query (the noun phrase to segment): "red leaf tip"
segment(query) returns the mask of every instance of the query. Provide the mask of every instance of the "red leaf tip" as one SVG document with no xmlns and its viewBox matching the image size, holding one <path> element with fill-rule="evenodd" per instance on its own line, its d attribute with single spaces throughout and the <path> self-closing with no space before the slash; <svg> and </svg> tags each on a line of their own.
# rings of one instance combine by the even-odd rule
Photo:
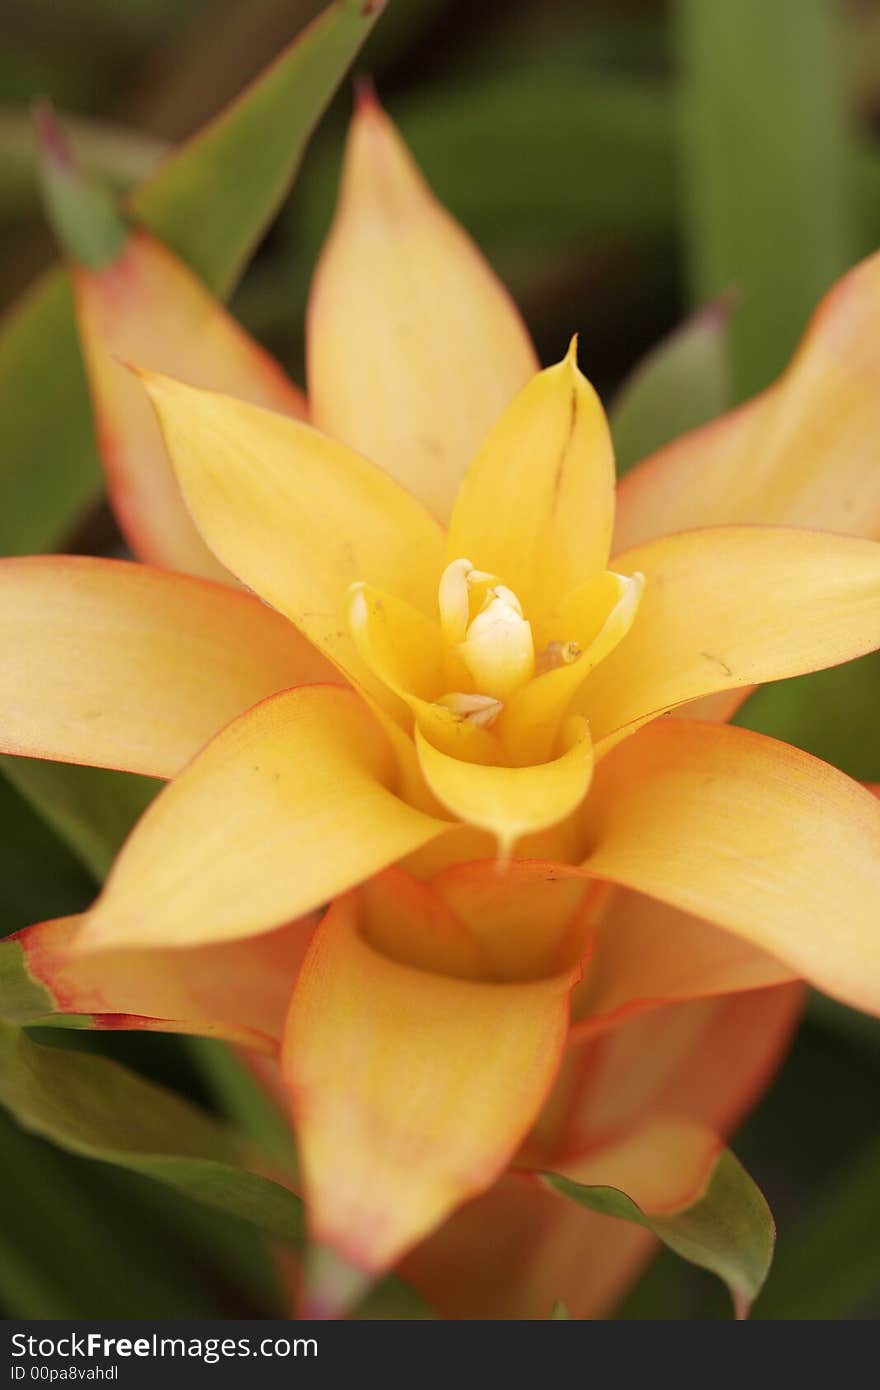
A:
<svg viewBox="0 0 880 1390">
<path fill-rule="evenodd" d="M 380 109 L 380 105 L 373 77 L 367 73 L 360 73 L 355 76 L 354 83 L 355 105 L 358 115 L 367 115 L 376 113 Z"/>
<path fill-rule="evenodd" d="M 58 118 L 52 103 L 46 98 L 40 98 L 33 103 L 32 112 L 35 133 L 42 155 L 59 172 L 70 173 L 74 171 L 76 162 L 72 145 Z"/>
</svg>

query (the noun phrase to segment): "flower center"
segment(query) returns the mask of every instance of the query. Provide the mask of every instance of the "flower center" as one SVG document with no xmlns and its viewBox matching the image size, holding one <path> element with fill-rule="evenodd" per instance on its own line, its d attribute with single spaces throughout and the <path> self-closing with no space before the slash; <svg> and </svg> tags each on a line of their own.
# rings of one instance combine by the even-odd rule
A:
<svg viewBox="0 0 880 1390">
<path fill-rule="evenodd" d="M 524 617 L 522 607 L 515 593 L 500 582 L 498 577 L 476 569 L 469 560 L 461 558 L 448 565 L 441 578 L 438 593 L 441 627 L 447 640 L 463 661 L 479 694 L 467 698 L 481 700 L 490 697 L 493 702 L 503 702 L 530 680 L 535 671 L 535 654 L 531 625 Z M 487 706 L 477 707 L 482 712 Z"/>
</svg>

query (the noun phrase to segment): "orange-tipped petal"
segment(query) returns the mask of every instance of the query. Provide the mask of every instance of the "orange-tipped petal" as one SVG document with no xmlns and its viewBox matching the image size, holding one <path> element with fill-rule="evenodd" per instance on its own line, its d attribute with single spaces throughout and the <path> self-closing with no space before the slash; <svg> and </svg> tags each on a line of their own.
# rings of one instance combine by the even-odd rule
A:
<svg viewBox="0 0 880 1390">
<path fill-rule="evenodd" d="M 816 532 L 764 527 L 725 527 L 670 536 L 645 545 L 615 560 L 615 569 L 644 575 L 644 589 L 637 615 L 628 634 L 588 677 L 580 692 L 577 705 L 589 715 L 593 736 L 600 750 L 604 741 L 658 713 L 715 691 L 788 677 L 839 663 L 872 650 L 880 644 L 880 543 Z"/>
<path fill-rule="evenodd" d="M 372 691 L 378 684 L 357 654 L 345 619 L 349 586 L 359 581 L 373 584 L 432 616 L 436 610 L 436 587 L 442 567 L 443 531 L 415 499 L 377 467 L 312 427 L 223 395 L 196 390 L 169 378 L 147 373 L 143 378 L 160 420 L 167 447 L 189 508 L 207 543 L 237 577 L 290 619 L 337 664 Z"/>
<path fill-rule="evenodd" d="M 880 942 L 876 908 L 880 897 L 880 802 L 837 770 L 792 747 L 741 729 L 677 720 L 650 725 L 620 745 L 598 765 L 588 806 L 589 873 L 647 894 L 736 932 L 827 992 L 867 1011 L 880 1012 Z"/>
<path fill-rule="evenodd" d="M 244 332 L 187 267 L 157 241 L 141 231 L 130 236 L 121 254 L 102 270 L 71 267 L 79 333 L 93 401 L 99 447 L 107 476 L 110 498 L 123 531 L 136 553 L 150 563 L 211 578 L 229 578 L 227 573 L 201 539 L 184 504 L 153 414 L 140 386 L 123 364 L 130 362 L 183 379 L 193 385 L 226 392 L 256 404 L 296 417 L 306 416 L 305 399 L 274 360 Z"/>
<path fill-rule="evenodd" d="M 632 1199 L 646 1215 L 666 1214 L 691 1205 L 702 1193 L 723 1145 L 719 1137 L 710 1129 L 692 1121 L 658 1115 L 632 1128 L 625 1133 L 580 1155 L 554 1165 L 554 1171 L 580 1184 L 615 1188 Z"/>
<path fill-rule="evenodd" d="M 115 768 L 165 778 L 174 776 L 216 732 L 241 712 L 279 689 L 329 678 L 333 668 L 286 622 L 251 596 L 220 585 L 125 562 L 83 557 L 50 556 L 0 559 L 0 748 L 7 753 Z"/>
<path fill-rule="evenodd" d="M 377 952 L 360 936 L 358 897 L 351 895 L 334 903 L 314 938 L 293 997 L 283 1048 L 283 1067 L 291 1092 L 313 1243 L 329 1247 L 351 1267 L 374 1275 L 387 1267 L 464 1200 L 490 1186 L 504 1168 L 531 1123 L 553 1079 L 565 1038 L 572 971 L 519 985 L 490 983 L 413 969 Z"/>
<path fill-rule="evenodd" d="M 741 408 L 667 446 L 626 476 L 619 491 L 615 550 L 626 549 L 677 530 L 733 523 L 764 523 L 823 528 L 880 539 L 880 479 L 874 442 L 880 429 L 880 361 L 875 324 L 880 306 L 880 254 L 875 254 L 842 278 L 822 302 L 792 363 L 774 386 Z"/>
<path fill-rule="evenodd" d="M 50 1015 L 84 1017 L 85 1026 L 108 1029 L 140 1029 L 181 1032 L 220 1037 L 271 1053 L 277 1048 L 296 977 L 317 918 L 311 915 L 252 940 L 186 948 L 112 950 L 81 956 L 72 950 L 84 918 L 74 917 L 40 923 L 0 943 L 0 955 L 19 952 L 21 968 L 32 983 L 46 992 L 45 1010 L 38 999 L 14 1022 L 52 1021 Z M 11 976 L 12 964 L 4 962 L 0 969 L 0 995 Z M 10 1018 L 4 999 L 0 1001 L 0 1013 Z"/>
<path fill-rule="evenodd" d="M 573 1024 L 581 1030 L 592 1032 L 612 1026 L 630 1016 L 675 1001 L 739 992 L 784 983 L 795 978 L 791 969 L 742 938 L 669 905 L 627 890 L 612 890 L 594 931 L 592 955 L 572 999 Z"/>
<path fill-rule="evenodd" d="M 474 244 L 431 194 L 391 122 L 371 95 L 360 101 L 349 136 L 339 207 L 314 279 L 308 318 L 308 370 L 310 401 L 315 424 L 383 467 L 421 499 L 438 520 L 447 522 L 463 473 L 499 414 L 538 368 L 534 352 L 515 307 Z"/>
<path fill-rule="evenodd" d="M 535 376 L 519 393 L 494 426 L 465 477 L 452 514 L 447 545 L 447 561 L 467 557 L 476 568 L 497 575 L 517 596 L 535 629 L 537 647 L 560 636 L 558 632 L 543 632 L 542 621 L 550 619 L 567 595 L 605 568 L 609 553 L 614 505 L 614 461 L 607 421 L 596 393 L 577 367 L 574 342 L 565 360 Z"/>
<path fill-rule="evenodd" d="M 230 725 L 155 800 L 126 843 L 79 937 L 82 947 L 194 945 L 259 934 L 316 907 L 440 834 L 448 825 L 412 809 L 386 788 L 395 775 L 391 753 L 379 726 L 354 692 L 331 686 L 309 686 L 289 691 L 263 702 Z"/>
<path fill-rule="evenodd" d="M 629 1018 L 597 1037 L 575 1029 L 555 1088 L 537 1126 L 526 1158 L 536 1166 L 553 1168 L 594 1151 L 655 1119 L 673 1114 L 686 1118 L 726 1138 L 760 1097 L 786 1053 L 803 1007 L 804 988 L 796 982 L 719 997 L 678 1002 Z"/>
</svg>

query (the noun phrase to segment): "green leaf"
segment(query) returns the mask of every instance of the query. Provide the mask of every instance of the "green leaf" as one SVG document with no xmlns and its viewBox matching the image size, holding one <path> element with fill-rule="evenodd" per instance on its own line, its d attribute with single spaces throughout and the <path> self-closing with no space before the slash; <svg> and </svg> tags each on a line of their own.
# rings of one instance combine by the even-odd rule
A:
<svg viewBox="0 0 880 1390">
<path fill-rule="evenodd" d="M 292 1192 L 249 1168 L 243 1146 L 233 1133 L 178 1096 L 101 1057 L 38 1045 L 17 1029 L 0 1025 L 0 1099 L 26 1131 L 43 1136 L 69 1152 L 126 1168 L 159 1181 L 203 1203 L 240 1217 L 283 1239 L 300 1242 L 303 1235 L 301 1202 Z"/>
<path fill-rule="evenodd" d="M 297 1170 L 297 1157 L 294 1136 L 286 1116 L 272 1097 L 258 1085 L 245 1063 L 232 1047 L 215 1039 L 190 1037 L 184 1040 L 210 1095 L 221 1112 L 273 1159 L 280 1169 L 295 1177 Z"/>
<path fill-rule="evenodd" d="M 62 544 L 96 500 L 101 486 L 101 471 L 95 447 L 88 392 L 80 356 L 68 275 L 59 267 L 44 274 L 8 313 L 0 326 L 0 417 L 3 421 L 4 444 L 0 472 L 3 505 L 0 509 L 0 554 L 25 554 L 52 549 Z"/>
<path fill-rule="evenodd" d="M 78 158 L 91 176 L 98 177 L 117 193 L 124 194 L 152 173 L 167 150 L 163 142 L 113 124 L 66 116 L 65 125 Z M 32 117 L 28 110 L 2 106 L 0 110 L 0 215 L 8 221 L 24 217 L 38 207 L 38 177 L 35 158 Z"/>
<path fill-rule="evenodd" d="M 233 1132 L 175 1094 L 102 1057 L 36 1044 L 22 1030 L 0 1023 L 0 1100 L 24 1130 L 49 1140 L 65 1151 L 121 1168 L 155 1180 L 204 1205 L 248 1222 L 275 1237 L 302 1246 L 304 1235 L 302 1202 L 290 1189 L 261 1175 L 272 1168 L 270 1162 Z M 371 1290 L 355 1315 L 372 1318 L 391 1317 L 423 1318 L 432 1316 L 417 1294 L 392 1275 Z"/>
<path fill-rule="evenodd" d="M 337 87 L 384 8 L 384 0 L 337 0 L 216 120 L 174 156 L 132 196 L 130 206 L 140 221 L 173 248 L 217 294 L 229 294 L 267 223 L 273 218 L 298 168 L 308 139 Z"/>
<path fill-rule="evenodd" d="M 175 247 L 213 289 L 227 296 L 295 174 L 309 134 L 383 7 L 360 0 L 339 0 L 220 116 L 157 170 L 132 196 L 130 208 L 161 240 Z M 60 268 L 44 275 L 13 309 L 0 330 L 0 414 L 5 430 L 0 476 L 0 554 L 25 554 L 61 546 L 98 496 L 101 476 L 94 442 L 88 393 L 81 364 L 67 276 Z"/>
<path fill-rule="evenodd" d="M 73 850 L 99 883 L 103 880 L 124 839 L 163 785 L 156 779 L 104 769 L 0 755 L 0 769 L 26 800 Z"/>
<path fill-rule="evenodd" d="M 839 61 L 840 34 L 835 0 L 677 0 L 675 9 L 682 80 L 680 133 L 690 276 L 694 296 L 699 303 L 735 284 L 743 291 L 743 305 L 732 325 L 733 371 L 738 398 L 767 386 L 788 359 L 816 301 L 855 256 L 853 164 L 846 120 L 847 101 Z"/>
<path fill-rule="evenodd" d="M 261 1233 L 138 1176 L 74 1157 L 20 1130 L 0 1108 L 0 1141 L 4 1180 L 0 1186 L 0 1316 L 17 1318 L 156 1317 L 216 1317 L 228 1314 L 231 1299 L 257 1317 L 282 1315 Z"/>
<path fill-rule="evenodd" d="M 65 252 L 88 269 L 100 270 L 112 263 L 121 253 L 129 234 L 128 226 L 110 192 L 99 182 L 83 176 L 79 169 L 73 148 L 49 104 L 40 102 L 35 111 L 35 129 L 41 154 L 40 175 L 49 219 Z"/>
<path fill-rule="evenodd" d="M 762 687 L 752 695 L 736 718 L 737 724 L 793 744 L 839 767 L 857 780 L 880 782 L 880 739 L 878 733 L 877 713 L 880 690 L 880 653 L 873 654 L 834 668 Z"/>
<path fill-rule="evenodd" d="M 733 404 L 728 335 L 730 303 L 722 300 L 706 307 L 669 336 L 644 358 L 621 388 L 611 406 L 610 417 L 618 471 L 621 475 L 636 463 L 675 438 L 716 417 Z"/>
<path fill-rule="evenodd" d="M 56 1006 L 56 1001 L 46 988 L 31 976 L 28 970 L 24 951 L 18 941 L 0 941 L 0 1018 L 8 1023 L 17 1024 L 40 1021 L 50 1018 Z"/>
<path fill-rule="evenodd" d="M 723 1150 L 717 1159 L 703 1193 L 689 1206 L 661 1216 L 646 1214 L 629 1196 L 614 1188 L 579 1184 L 560 1174 L 544 1173 L 543 1180 L 553 1189 L 588 1209 L 645 1227 L 686 1260 L 718 1275 L 728 1286 L 737 1316 L 744 1317 L 764 1283 L 772 1260 L 775 1234 L 771 1214 L 762 1194 L 730 1150 Z"/>
</svg>

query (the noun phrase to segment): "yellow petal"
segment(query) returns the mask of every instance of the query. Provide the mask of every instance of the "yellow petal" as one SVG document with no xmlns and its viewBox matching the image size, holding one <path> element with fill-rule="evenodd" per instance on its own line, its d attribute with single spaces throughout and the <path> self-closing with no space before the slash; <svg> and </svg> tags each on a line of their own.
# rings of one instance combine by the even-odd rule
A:
<svg viewBox="0 0 880 1390">
<path fill-rule="evenodd" d="M 286 622 L 251 596 L 211 583 L 123 562 L 82 557 L 25 557 L 0 560 L 0 746 L 4 752 L 116 768 L 164 778 L 174 776 L 216 732 L 245 709 L 278 690 L 304 682 L 327 680 L 333 668 Z"/>
<path fill-rule="evenodd" d="M 431 614 L 436 610 L 436 586 L 442 566 L 442 531 L 418 502 L 372 464 L 309 426 L 224 396 L 197 390 L 149 372 L 143 377 L 154 403 L 187 504 L 208 544 L 234 574 L 292 621 L 336 663 L 369 686 L 371 677 L 357 657 L 345 620 L 345 598 L 351 583 L 365 580 Z"/>
<path fill-rule="evenodd" d="M 259 934 L 315 907 L 433 838 L 447 826 L 407 806 L 382 785 L 394 775 L 390 750 L 377 724 L 354 692 L 331 686 L 309 686 L 286 692 L 262 703 L 226 728 L 152 804 L 124 846 L 102 894 L 90 912 L 80 942 L 89 946 L 193 945 Z"/>
<path fill-rule="evenodd" d="M 589 787 L 593 765 L 593 753 L 588 728 L 583 720 L 572 719 L 562 734 L 566 748 L 554 761 L 529 767 L 502 767 L 465 762 L 435 748 L 420 731 L 416 730 L 416 745 L 421 767 L 429 787 L 440 803 L 462 821 L 496 835 L 502 857 L 510 856 L 517 839 L 561 822 L 581 803 Z"/>
<path fill-rule="evenodd" d="M 610 571 L 601 571 L 565 598 L 548 628 L 561 636 L 554 640 L 562 663 L 540 674 L 519 690 L 507 701 L 498 723 L 498 736 L 514 763 L 523 764 L 543 761 L 550 756 L 558 734 L 560 722 L 589 675 L 627 635 L 635 619 L 643 590 L 643 576 L 637 573 L 629 578 Z"/>
<path fill-rule="evenodd" d="M 555 973 L 582 957 L 593 915 L 593 902 L 603 890 L 599 886 L 586 884 L 580 870 L 543 860 L 515 860 L 502 868 L 495 859 L 464 863 L 445 869 L 432 880 L 432 888 L 454 911 L 456 916 L 480 946 L 485 966 L 496 980 L 522 980 Z"/>
<path fill-rule="evenodd" d="M 625 1018 L 676 1000 L 707 997 L 781 984 L 795 978 L 791 969 L 742 938 L 673 907 L 637 893 L 614 890 L 596 928 L 592 955 L 572 999 L 573 1018 L 581 1028 L 595 1031 L 615 1025 Z"/>
<path fill-rule="evenodd" d="M 306 415 L 305 399 L 274 360 L 246 334 L 181 261 L 152 237 L 137 231 L 130 236 L 120 256 L 101 271 L 72 268 L 78 328 L 92 396 L 99 447 L 106 472 L 110 498 L 122 528 L 134 551 L 147 562 L 211 578 L 229 578 L 199 535 L 185 507 L 154 418 L 141 389 L 122 364 L 130 361 L 200 386 L 218 390 L 295 417 Z"/>
<path fill-rule="evenodd" d="M 292 1097 L 312 1240 L 331 1247 L 350 1265 L 373 1274 L 385 1268 L 468 1197 L 486 1189 L 502 1171 L 531 1122 L 553 1078 L 565 1037 L 571 972 L 526 984 L 491 984 L 419 971 L 378 954 L 359 936 L 357 896 L 335 902 L 315 936 L 295 990 L 283 1048 L 283 1066 Z M 314 1288 L 313 1311 L 334 1312 L 321 1306 L 326 1290 Z"/>
<path fill-rule="evenodd" d="M 594 671 L 580 690 L 577 707 L 589 717 L 596 746 L 615 732 L 675 706 L 719 690 L 783 678 L 834 665 L 874 649 L 880 642 L 880 543 L 822 533 L 774 528 L 727 527 L 674 535 L 652 542 L 614 560 L 624 573 L 643 572 L 645 579 L 643 598 L 630 633 Z"/>
<path fill-rule="evenodd" d="M 415 968 L 468 979 L 488 978 L 491 974 L 491 966 L 479 937 L 434 887 L 420 881 L 396 866 L 368 880 L 360 889 L 360 931 L 365 941 L 379 954 Z"/>
<path fill-rule="evenodd" d="M 792 363 L 774 386 L 743 407 L 669 445 L 626 476 L 619 491 L 616 550 L 627 549 L 659 535 L 683 529 L 733 523 L 765 523 L 826 528 L 880 539 L 880 471 L 877 467 L 875 441 L 880 430 L 880 359 L 877 352 L 876 322 L 880 306 L 880 256 L 869 257 L 837 283 L 820 306 Z"/>
<path fill-rule="evenodd" d="M 251 940 L 185 948 L 111 950 L 81 955 L 71 951 L 84 918 L 72 917 L 37 924 L 9 939 L 22 948 L 28 973 L 51 994 L 57 1014 L 89 1015 L 92 1027 L 108 1029 L 140 1029 L 181 1032 L 220 1037 L 267 1053 L 277 1050 L 294 983 L 317 919 L 312 915 Z"/>
<path fill-rule="evenodd" d="M 466 475 L 453 511 L 447 546 L 448 562 L 466 556 L 477 568 L 497 575 L 517 596 L 529 621 L 537 625 L 536 648 L 559 635 L 543 633 L 540 620 L 550 617 L 565 596 L 607 565 L 614 508 L 614 462 L 607 422 L 597 395 L 576 365 L 574 343 L 564 361 L 536 375 L 500 417 Z"/>
<path fill-rule="evenodd" d="M 736 932 L 827 992 L 867 1011 L 880 1012 L 880 941 L 876 907 L 880 897 L 880 801 L 837 770 L 792 747 L 734 727 L 692 724 L 682 720 L 652 724 L 621 744 L 598 766 L 587 810 L 592 851 L 584 866 L 589 873 L 640 891 Z"/>
<path fill-rule="evenodd" d="M 308 321 L 308 377 L 313 418 L 318 426 L 382 466 L 420 498 L 440 521 L 447 522 L 463 473 L 495 419 L 537 368 L 534 352 L 515 307 L 472 241 L 431 194 L 395 129 L 373 98 L 360 103 L 349 136 L 339 207 L 313 282 Z"/>
<path fill-rule="evenodd" d="M 479 721 L 440 702 L 446 692 L 461 686 L 463 669 L 444 653 L 444 641 L 438 624 L 404 602 L 364 584 L 352 586 L 347 603 L 348 624 L 359 656 L 391 698 L 383 704 L 407 730 L 412 731 L 413 719 L 434 744 L 450 755 L 488 763 L 497 761 L 504 756 L 497 740 Z M 409 717 L 399 715 L 399 704 L 409 709 Z"/>
</svg>

